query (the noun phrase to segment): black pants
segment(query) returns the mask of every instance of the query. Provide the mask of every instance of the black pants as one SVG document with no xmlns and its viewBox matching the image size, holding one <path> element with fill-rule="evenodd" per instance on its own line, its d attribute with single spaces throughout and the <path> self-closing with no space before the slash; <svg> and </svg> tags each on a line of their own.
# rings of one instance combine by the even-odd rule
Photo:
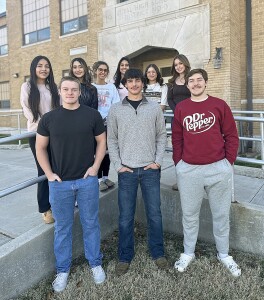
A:
<svg viewBox="0 0 264 300">
<path fill-rule="evenodd" d="M 98 179 L 102 178 L 104 176 L 108 176 L 110 168 L 110 159 L 109 154 L 106 154 L 101 163 L 100 167 L 98 171 Z M 105 131 L 107 137 L 107 126 L 105 126 Z"/>
<path fill-rule="evenodd" d="M 104 176 L 108 176 L 110 168 L 110 161 L 109 154 L 106 154 L 104 158 L 105 159 L 103 159 L 98 172 L 98 177 L 99 179 L 103 177 Z"/>
<path fill-rule="evenodd" d="M 43 182 L 38 183 L 37 190 L 37 196 L 39 211 L 41 213 L 43 213 L 49 210 L 50 209 L 49 196 L 49 191 L 48 180 L 41 181 Z M 45 174 L 43 170 L 41 168 L 37 160 L 36 155 L 36 148 L 35 150 L 36 138 L 34 137 L 30 138 L 29 139 L 29 144 L 33 155 L 35 159 L 36 164 L 38 173 L 38 176 L 41 176 Z M 48 145 L 48 153 L 50 159 L 50 149 Z"/>
</svg>

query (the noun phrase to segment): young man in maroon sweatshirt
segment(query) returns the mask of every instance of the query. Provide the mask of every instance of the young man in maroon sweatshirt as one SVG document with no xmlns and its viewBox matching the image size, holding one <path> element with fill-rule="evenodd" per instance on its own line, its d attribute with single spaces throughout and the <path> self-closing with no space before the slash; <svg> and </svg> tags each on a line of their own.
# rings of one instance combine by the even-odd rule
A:
<svg viewBox="0 0 264 300">
<path fill-rule="evenodd" d="M 208 78 L 206 71 L 202 69 L 195 69 L 190 71 L 186 78 L 187 86 L 191 93 L 191 97 L 178 104 L 175 111 L 172 135 L 173 153 L 173 159 L 176 166 L 176 170 L 183 214 L 184 250 L 179 259 L 174 266 L 179 272 L 183 272 L 194 259 L 196 254 L 194 254 L 199 228 L 199 214 L 205 190 L 207 193 L 212 214 L 213 222 L 213 231 L 218 252 L 217 257 L 231 273 L 235 277 L 240 276 L 241 270 L 235 262 L 232 257 L 228 255 L 229 249 L 229 215 L 231 203 L 231 191 L 233 164 L 236 158 L 239 142 L 236 126 L 231 110 L 224 100 L 207 95 L 205 91 Z"/>
</svg>

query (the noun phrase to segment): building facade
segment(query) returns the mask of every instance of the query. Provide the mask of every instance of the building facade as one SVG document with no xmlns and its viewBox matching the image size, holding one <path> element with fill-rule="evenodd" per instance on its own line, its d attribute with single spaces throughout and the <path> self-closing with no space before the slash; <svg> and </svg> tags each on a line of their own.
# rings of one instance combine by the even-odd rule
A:
<svg viewBox="0 0 264 300">
<path fill-rule="evenodd" d="M 19 109 L 21 105 L 19 101 L 21 84 L 28 78 L 30 64 L 35 55 L 44 55 L 50 58 L 57 83 L 68 71 L 71 60 L 75 57 L 83 57 L 90 66 L 98 59 L 103 60 L 109 63 L 112 77 L 119 59 L 123 56 L 130 56 L 133 65 L 143 70 L 150 62 L 156 63 L 161 69 L 163 75 L 166 79 L 170 77 L 169 72 L 176 50 L 188 57 L 191 63 L 192 68 L 201 67 L 207 69 L 209 76 L 208 93 L 225 99 L 233 109 L 246 109 L 248 88 L 247 83 L 249 58 L 248 39 L 249 26 L 247 20 L 249 14 L 253 17 L 250 21 L 252 37 L 252 78 L 253 110 L 264 110 L 264 87 L 261 76 L 263 69 L 264 52 L 263 50 L 264 22 L 262 17 L 264 13 L 264 1 L 260 0 L 152 0 L 129 0 L 125 1 L 103 0 L 1 0 L 0 13 L 0 110 Z M 251 5 L 251 12 L 246 5 L 248 1 Z"/>
</svg>

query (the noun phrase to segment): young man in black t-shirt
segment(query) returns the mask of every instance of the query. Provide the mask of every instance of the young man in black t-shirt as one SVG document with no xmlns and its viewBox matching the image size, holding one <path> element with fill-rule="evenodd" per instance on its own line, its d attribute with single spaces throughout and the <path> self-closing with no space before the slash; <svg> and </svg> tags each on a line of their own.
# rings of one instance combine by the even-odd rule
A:
<svg viewBox="0 0 264 300">
<path fill-rule="evenodd" d="M 80 92 L 80 85 L 77 79 L 70 77 L 64 77 L 61 81 L 59 89 L 62 100 L 62 106 L 44 115 L 40 120 L 37 132 L 36 147 L 37 158 L 49 181 L 50 198 L 50 202 L 55 222 L 54 250 L 56 259 L 57 276 L 53 283 L 53 287 L 56 292 L 60 292 L 64 290 L 66 286 L 71 264 L 72 256 L 72 228 L 74 220 L 74 209 L 75 201 L 77 200 L 83 232 L 84 246 L 85 257 L 88 261 L 93 273 L 94 280 L 96 284 L 102 283 L 105 279 L 105 273 L 101 266 L 102 260 L 102 255 L 100 251 L 100 229 L 98 217 L 99 201 L 99 193 L 97 173 L 105 153 L 106 145 L 105 129 L 100 114 L 95 110 L 89 107 L 80 105 L 78 99 Z M 51 155 L 51 165 L 47 153 L 47 147 L 50 143 Z M 95 149 L 95 140 L 96 142 L 96 152 Z"/>
</svg>

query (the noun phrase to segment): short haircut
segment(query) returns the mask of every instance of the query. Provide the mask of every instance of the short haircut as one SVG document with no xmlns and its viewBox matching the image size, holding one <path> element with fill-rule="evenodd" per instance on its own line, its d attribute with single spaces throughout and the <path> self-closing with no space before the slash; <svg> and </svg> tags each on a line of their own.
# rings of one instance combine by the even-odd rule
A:
<svg viewBox="0 0 264 300">
<path fill-rule="evenodd" d="M 189 78 L 195 74 L 201 74 L 203 78 L 205 81 L 206 83 L 208 80 L 208 76 L 207 72 L 203 69 L 192 69 L 186 76 L 186 81 L 187 85 L 188 83 Z"/>
<path fill-rule="evenodd" d="M 69 81 L 76 82 L 78 85 L 80 91 L 81 89 L 80 82 L 77 78 L 69 76 L 64 76 L 66 77 L 62 77 L 62 79 L 61 79 L 58 87 L 59 87 L 60 90 L 61 88 L 61 86 L 64 81 Z"/>
<path fill-rule="evenodd" d="M 144 76 L 141 70 L 139 69 L 131 68 L 126 71 L 122 80 L 122 84 L 126 84 L 127 80 L 130 79 L 140 79 L 144 84 Z"/>
</svg>

